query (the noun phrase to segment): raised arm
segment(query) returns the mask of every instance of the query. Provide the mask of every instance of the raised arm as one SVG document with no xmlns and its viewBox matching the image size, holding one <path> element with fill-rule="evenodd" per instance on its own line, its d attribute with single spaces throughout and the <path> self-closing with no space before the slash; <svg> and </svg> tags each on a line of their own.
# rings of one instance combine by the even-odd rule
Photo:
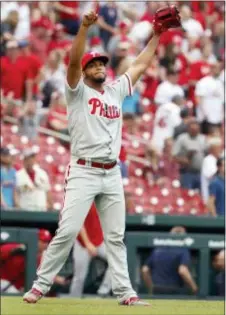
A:
<svg viewBox="0 0 226 315">
<path fill-rule="evenodd" d="M 159 42 L 160 35 L 164 32 L 171 28 L 179 27 L 181 26 L 179 13 L 175 5 L 170 7 L 165 7 L 157 11 L 154 18 L 153 25 L 153 36 L 144 49 L 138 56 L 132 64 L 127 71 L 131 79 L 133 86 L 143 73 L 147 70 L 150 65 L 155 52 Z"/>
<path fill-rule="evenodd" d="M 140 77 L 146 70 L 150 65 L 155 52 L 158 45 L 160 36 L 157 34 L 155 34 L 144 49 L 138 56 L 132 64 L 127 71 L 131 79 L 132 83 L 132 85 L 134 85 Z"/>
<path fill-rule="evenodd" d="M 70 53 L 70 58 L 68 67 L 67 72 L 67 81 L 69 85 L 72 89 L 76 88 L 77 85 L 81 77 L 82 73 L 81 63 L 82 57 L 85 52 L 85 48 L 87 35 L 89 27 L 95 23 L 98 17 L 98 16 L 93 10 L 89 13 L 84 15 L 81 25 L 77 34 L 72 44 L 72 47 Z"/>
</svg>

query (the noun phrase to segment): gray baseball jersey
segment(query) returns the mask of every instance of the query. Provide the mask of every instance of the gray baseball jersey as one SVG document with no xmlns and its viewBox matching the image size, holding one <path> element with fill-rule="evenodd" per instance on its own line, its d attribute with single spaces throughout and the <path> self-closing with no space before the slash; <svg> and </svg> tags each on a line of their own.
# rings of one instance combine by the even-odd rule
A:
<svg viewBox="0 0 226 315">
<path fill-rule="evenodd" d="M 59 227 L 56 234 L 48 248 L 37 272 L 38 277 L 32 287 L 46 294 L 52 285 L 54 277 L 60 271 L 68 256 L 75 240 L 81 228 L 93 202 L 95 202 L 99 215 L 104 235 L 104 239 L 106 247 L 108 264 L 110 269 L 112 290 L 120 302 L 137 295 L 132 286 L 129 277 L 126 248 L 123 241 L 125 229 L 125 204 L 123 186 L 119 165 L 107 170 L 86 165 L 78 165 L 75 160 L 79 158 L 106 161 L 116 160 L 119 155 L 121 143 L 122 115 L 121 106 L 124 98 L 132 93 L 131 81 L 127 73 L 111 83 L 105 85 L 102 93 L 85 85 L 82 78 L 76 88 L 72 90 L 66 83 L 66 97 L 68 105 L 68 115 L 72 157 L 66 181 L 64 205 L 60 216 Z"/>
<path fill-rule="evenodd" d="M 71 139 L 71 152 L 73 157 L 80 158 L 87 158 L 99 160 L 114 160 L 118 159 L 121 145 L 122 115 L 122 103 L 125 97 L 132 94 L 132 87 L 129 75 L 126 73 L 111 83 L 105 85 L 103 91 L 99 92 L 91 88 L 84 83 L 83 78 L 81 78 L 76 88 L 72 90 L 66 82 L 66 98 L 68 106 L 68 118 L 69 132 Z"/>
</svg>

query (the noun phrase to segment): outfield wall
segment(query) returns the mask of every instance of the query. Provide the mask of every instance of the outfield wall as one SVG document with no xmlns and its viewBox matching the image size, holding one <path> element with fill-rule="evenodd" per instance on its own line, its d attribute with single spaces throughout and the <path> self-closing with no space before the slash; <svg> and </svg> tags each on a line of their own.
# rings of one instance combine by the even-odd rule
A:
<svg viewBox="0 0 226 315">
<path fill-rule="evenodd" d="M 192 270 L 193 275 L 197 282 L 199 287 L 199 292 L 198 297 L 203 298 L 214 295 L 213 283 L 212 256 L 218 251 L 224 247 L 224 222 L 223 218 L 194 217 L 172 216 L 142 216 L 139 215 L 135 216 L 127 216 L 126 235 L 125 241 L 127 246 L 129 271 L 134 288 L 142 295 L 147 293 L 140 275 L 140 269 L 144 261 L 150 253 L 150 250 L 157 246 L 171 246 L 186 247 L 191 251 L 194 264 Z M 25 289 L 29 288 L 35 277 L 35 267 L 36 269 L 35 253 L 37 249 L 37 228 L 47 228 L 54 234 L 57 227 L 58 217 L 59 213 L 53 212 L 46 213 L 22 211 L 1 211 L 1 243 L 10 242 L 24 243 L 27 247 L 26 261 L 27 265 L 25 276 Z M 184 237 L 178 236 L 173 236 L 168 233 L 171 227 L 177 225 L 185 226 L 188 232 Z M 67 274 L 72 271 L 70 261 L 65 267 L 63 272 Z"/>
</svg>

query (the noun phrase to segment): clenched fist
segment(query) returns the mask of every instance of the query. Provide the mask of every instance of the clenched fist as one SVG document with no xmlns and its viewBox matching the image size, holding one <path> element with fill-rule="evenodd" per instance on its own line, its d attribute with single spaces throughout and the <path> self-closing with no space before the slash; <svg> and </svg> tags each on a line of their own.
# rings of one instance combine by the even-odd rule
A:
<svg viewBox="0 0 226 315">
<path fill-rule="evenodd" d="M 83 16 L 82 23 L 83 26 L 88 27 L 92 25 L 96 22 L 98 18 L 98 14 L 96 12 L 92 11 L 88 13 Z"/>
</svg>

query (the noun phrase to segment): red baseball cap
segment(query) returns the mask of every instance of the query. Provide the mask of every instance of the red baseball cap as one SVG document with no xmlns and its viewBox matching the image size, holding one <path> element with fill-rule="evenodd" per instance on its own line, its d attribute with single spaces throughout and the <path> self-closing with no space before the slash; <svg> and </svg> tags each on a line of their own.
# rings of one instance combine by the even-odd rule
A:
<svg viewBox="0 0 226 315">
<path fill-rule="evenodd" d="M 44 242 L 51 242 L 49 241 L 53 238 L 52 237 L 49 231 L 44 229 L 40 229 L 39 232 L 39 240 L 43 241 Z"/>
<path fill-rule="evenodd" d="M 97 60 L 101 60 L 104 64 L 107 64 L 109 60 L 109 59 L 106 55 L 98 53 L 99 52 L 89 52 L 85 54 L 84 55 L 81 62 L 82 68 L 82 70 L 84 70 L 88 63 L 95 59 Z"/>
</svg>

